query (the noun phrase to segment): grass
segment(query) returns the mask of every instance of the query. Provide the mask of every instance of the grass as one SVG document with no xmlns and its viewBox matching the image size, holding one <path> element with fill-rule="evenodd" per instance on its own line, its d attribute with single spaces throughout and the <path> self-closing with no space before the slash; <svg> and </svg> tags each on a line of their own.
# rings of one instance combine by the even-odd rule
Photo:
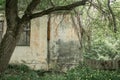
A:
<svg viewBox="0 0 120 80">
<path fill-rule="evenodd" d="M 60 72 L 49 71 L 37 70 L 39 71 L 32 70 L 27 67 L 28 66 L 22 65 L 9 65 L 7 70 L 5 72 L 0 78 L 0 80 L 65 80 L 64 74 L 58 73 Z"/>
<path fill-rule="evenodd" d="M 29 69 L 27 66 L 23 65 L 18 65 L 20 66 L 14 65 L 10 65 L 3 75 L 4 76 L 0 77 L 0 80 L 120 80 L 120 71 L 112 71 L 98 70 L 94 70 L 85 66 L 82 65 L 81 67 L 81 65 L 75 68 L 70 70 L 66 73 L 62 73 L 51 71 L 44 71 L 40 70 L 36 71 Z"/>
</svg>

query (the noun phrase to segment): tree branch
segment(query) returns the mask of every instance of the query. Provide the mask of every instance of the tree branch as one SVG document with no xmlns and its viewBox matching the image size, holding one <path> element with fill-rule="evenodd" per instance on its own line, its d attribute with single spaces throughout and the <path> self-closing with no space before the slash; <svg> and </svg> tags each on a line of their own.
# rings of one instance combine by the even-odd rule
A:
<svg viewBox="0 0 120 80">
<path fill-rule="evenodd" d="M 113 21 L 114 30 L 115 34 L 117 30 L 116 23 L 116 19 L 113 11 L 110 5 L 110 0 L 108 0 L 108 7 L 111 14 Z"/>
<path fill-rule="evenodd" d="M 30 4 L 28 6 L 25 11 L 25 15 L 31 15 L 32 13 L 32 12 L 40 2 L 42 0 L 32 0 Z"/>
<path fill-rule="evenodd" d="M 22 18 L 21 17 L 21 21 L 25 22 L 23 21 L 28 22 L 30 21 L 30 16 L 32 13 L 32 12 L 41 1 L 42 0 L 32 0 L 28 6 L 27 7 Z"/>
<path fill-rule="evenodd" d="M 46 15 L 56 11 L 69 10 L 71 10 L 76 7 L 80 6 L 85 5 L 85 3 L 89 0 L 81 0 L 83 1 L 78 1 L 68 5 L 64 6 L 59 6 L 50 8 L 46 10 L 44 10 L 41 12 L 35 13 L 30 15 L 30 19 L 31 19 L 43 16 L 44 15 Z"/>
<path fill-rule="evenodd" d="M 102 14 L 105 14 L 106 13 L 102 8 L 100 5 L 100 4 L 97 0 L 98 4 L 97 4 L 93 2 L 89 1 L 90 5 L 91 5 L 100 12 L 102 12 Z"/>
<path fill-rule="evenodd" d="M 53 4 L 52 0 L 50 0 L 50 4 L 54 7 L 55 7 L 54 2 Z"/>
</svg>

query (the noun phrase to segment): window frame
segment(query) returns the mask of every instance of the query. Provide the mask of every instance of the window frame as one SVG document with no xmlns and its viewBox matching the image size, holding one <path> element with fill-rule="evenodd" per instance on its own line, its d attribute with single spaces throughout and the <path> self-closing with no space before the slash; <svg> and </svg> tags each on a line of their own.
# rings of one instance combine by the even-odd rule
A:
<svg viewBox="0 0 120 80">
<path fill-rule="evenodd" d="M 24 43 L 21 43 L 19 42 L 20 39 L 18 41 L 16 45 L 16 46 L 30 46 L 30 38 L 31 38 L 31 22 L 30 22 L 26 25 L 26 27 L 24 27 L 24 31 L 21 33 L 21 37 L 23 34 L 26 37 L 22 39 L 25 39 L 25 44 Z M 27 29 L 25 28 L 28 27 Z M 26 33 L 24 34 L 24 33 Z M 27 35 L 29 35 L 27 36 Z M 28 36 L 29 36 L 29 37 Z"/>
</svg>

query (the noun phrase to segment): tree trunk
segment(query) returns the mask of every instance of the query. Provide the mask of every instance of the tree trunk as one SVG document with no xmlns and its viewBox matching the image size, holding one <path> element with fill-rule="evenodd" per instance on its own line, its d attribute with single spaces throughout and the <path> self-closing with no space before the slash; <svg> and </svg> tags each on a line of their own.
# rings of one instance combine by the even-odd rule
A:
<svg viewBox="0 0 120 80">
<path fill-rule="evenodd" d="M 0 47 L 0 75 L 4 72 L 7 67 L 13 52 L 16 46 L 17 41 L 20 39 L 20 36 L 23 31 L 24 26 L 30 21 L 30 19 L 28 15 L 29 14 L 24 14 L 24 16 L 20 19 L 18 16 L 18 5 L 17 7 L 18 0 L 6 0 L 6 13 L 5 17 L 6 15 L 7 26 L 7 30 L 5 35 L 4 36 L 4 37 L 1 42 Z M 32 5 L 33 9 L 36 5 L 33 5 L 31 3 L 30 7 Z M 27 10 L 29 10 L 28 8 Z"/>
<path fill-rule="evenodd" d="M 16 44 L 16 40 L 10 33 L 6 33 L 5 37 L 4 38 L 1 43 L 0 48 L 0 73 L 4 72 L 5 68 L 6 69 L 12 54 L 15 48 Z"/>
<path fill-rule="evenodd" d="M 18 24 L 18 19 L 19 21 L 17 10 L 18 12 L 17 4 L 18 0 L 6 0 L 6 14 L 7 28 L 6 34 L 5 34 L 3 39 L 2 40 L 1 44 L 0 45 L 0 74 L 4 72 L 7 67 L 8 64 L 10 60 L 12 54 L 15 48 L 16 44 L 16 43 L 18 39 L 16 39 L 16 32 Z"/>
</svg>

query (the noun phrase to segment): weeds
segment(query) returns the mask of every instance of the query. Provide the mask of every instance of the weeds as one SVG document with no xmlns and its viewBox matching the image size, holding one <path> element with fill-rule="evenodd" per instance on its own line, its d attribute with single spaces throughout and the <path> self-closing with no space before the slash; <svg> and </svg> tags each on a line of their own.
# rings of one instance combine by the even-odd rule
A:
<svg viewBox="0 0 120 80">
<path fill-rule="evenodd" d="M 10 65 L 3 75 L 0 79 L 1 80 L 119 80 L 120 78 L 120 72 L 118 71 L 110 71 L 98 70 L 94 70 L 90 68 L 85 66 L 86 65 L 80 65 L 77 67 L 68 71 L 67 72 L 66 74 L 62 73 L 63 74 L 58 73 L 58 75 L 56 72 L 52 71 L 44 71 L 40 70 L 36 71 L 29 69 L 27 66 L 23 65 L 18 65 L 20 66 L 14 65 Z"/>
</svg>

